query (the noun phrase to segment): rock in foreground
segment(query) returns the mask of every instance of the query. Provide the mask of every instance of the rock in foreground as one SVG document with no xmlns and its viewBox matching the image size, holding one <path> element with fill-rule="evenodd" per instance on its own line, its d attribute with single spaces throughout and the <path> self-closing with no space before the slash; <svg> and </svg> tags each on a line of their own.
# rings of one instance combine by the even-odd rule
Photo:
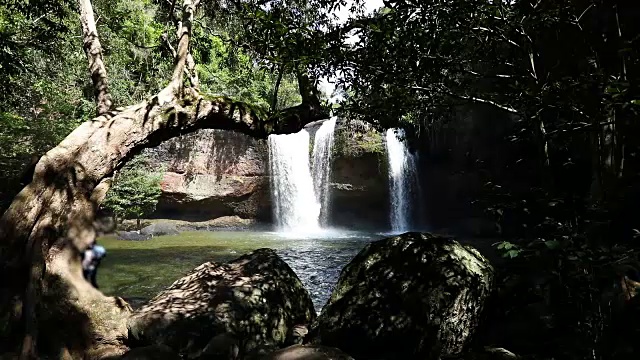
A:
<svg viewBox="0 0 640 360">
<path fill-rule="evenodd" d="M 132 349 L 128 352 L 123 355 L 120 360 L 180 360 L 179 354 L 174 353 L 172 349 L 164 345 L 153 345 L 144 347 Z"/>
<path fill-rule="evenodd" d="M 353 358 L 338 349 L 321 346 L 299 345 L 295 345 L 277 351 L 269 355 L 260 358 L 260 360 L 353 360 Z"/>
<path fill-rule="evenodd" d="M 133 314 L 128 323 L 130 338 L 135 341 L 147 344 L 165 344 L 188 357 L 232 353 L 241 356 L 259 349 L 271 349 L 284 346 L 289 330 L 296 325 L 310 323 L 316 315 L 309 294 L 291 268 L 270 249 L 259 249 L 226 264 L 206 263 L 199 266 L 158 295 L 147 304 Z"/>
<path fill-rule="evenodd" d="M 452 239 L 419 233 L 408 233 L 374 242 L 365 247 L 342 271 L 337 285 L 321 314 L 313 326 L 309 337 L 311 342 L 339 348 L 358 359 L 437 359 L 441 357 L 459 354 L 476 326 L 485 301 L 490 292 L 493 279 L 493 269 L 486 259 L 471 247 L 462 245 Z"/>
</svg>

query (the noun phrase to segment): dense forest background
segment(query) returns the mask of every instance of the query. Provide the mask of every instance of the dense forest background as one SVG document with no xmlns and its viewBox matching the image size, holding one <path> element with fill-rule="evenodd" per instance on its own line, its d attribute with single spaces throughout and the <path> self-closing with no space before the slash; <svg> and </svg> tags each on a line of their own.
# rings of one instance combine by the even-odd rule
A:
<svg viewBox="0 0 640 360">
<path fill-rule="evenodd" d="M 10 1 L 0 8 L 1 59 L 0 132 L 0 165 L 5 175 L 1 178 L 0 207 L 5 209 L 27 180 L 21 175 L 45 152 L 57 144 L 81 123 L 94 117 L 96 112 L 92 82 L 87 69 L 87 59 L 84 55 L 80 19 L 74 1 L 47 2 Z M 137 103 L 166 86 L 173 68 L 172 50 L 176 41 L 174 18 L 167 14 L 171 3 L 147 1 L 94 1 L 93 5 L 114 107 L 125 106 Z M 233 25 L 213 26 L 214 19 L 201 18 L 194 30 L 193 53 L 197 63 L 202 90 L 213 94 L 230 96 L 268 110 L 273 106 L 273 90 L 280 74 L 271 66 L 262 66 L 240 46 L 232 42 Z M 300 101 L 296 85 L 290 72 L 282 75 L 274 110 L 286 108 Z"/>
<path fill-rule="evenodd" d="M 522 351 L 561 354 L 575 358 L 624 358 L 630 351 L 612 331 L 621 325 L 629 335 L 638 321 L 624 320 L 635 294 L 638 267 L 636 250 L 640 235 L 640 121 L 640 6 L 633 0 L 480 0 L 384 1 L 384 7 L 369 14 L 363 11 L 363 2 L 316 0 L 222 0 L 202 2 L 193 22 L 191 48 L 197 82 L 200 91 L 249 103 L 256 113 L 269 117 L 318 95 L 324 111 L 386 127 L 406 127 L 413 146 L 425 152 L 429 163 L 460 162 L 457 171 L 475 172 L 482 181 L 482 191 L 475 193 L 472 208 L 496 221 L 498 235 L 505 240 L 495 245 L 508 259 L 502 281 L 505 289 L 501 315 L 537 300 L 545 309 L 534 313 L 541 331 L 531 331 L 526 344 L 512 345 Z M 96 116 L 95 90 L 88 73 L 77 3 L 65 0 L 3 1 L 0 14 L 0 209 L 6 208 L 21 188 L 31 181 L 29 168 L 80 124 Z M 92 1 L 114 109 L 141 102 L 167 85 L 174 63 L 176 31 L 181 5 L 169 0 Z M 330 105 L 318 90 L 318 79 L 335 74 L 340 101 Z M 464 144 L 456 139 L 470 127 L 491 136 L 491 147 L 472 137 Z M 332 12 L 340 6 L 352 6 L 353 18 L 340 23 Z M 613 294 L 621 288 L 626 294 L 621 302 Z"/>
</svg>

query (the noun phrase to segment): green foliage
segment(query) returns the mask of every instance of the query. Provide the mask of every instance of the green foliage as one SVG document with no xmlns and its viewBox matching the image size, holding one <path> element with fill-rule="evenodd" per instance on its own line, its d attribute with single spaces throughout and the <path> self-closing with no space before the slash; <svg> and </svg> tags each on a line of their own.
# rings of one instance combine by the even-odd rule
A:
<svg viewBox="0 0 640 360">
<path fill-rule="evenodd" d="M 173 58 L 167 46 L 162 39 L 162 34 L 175 34 L 175 28 L 168 23 L 164 22 L 164 15 L 158 5 L 150 0 L 118 1 L 97 0 L 93 2 L 95 12 L 100 19 L 97 24 L 100 40 L 104 50 L 103 54 L 109 80 L 109 88 L 116 106 L 124 106 L 139 102 L 163 88 L 169 81 L 173 67 Z M 176 41 L 170 37 L 168 41 Z"/>
<path fill-rule="evenodd" d="M 162 178 L 162 173 L 148 167 L 146 161 L 143 157 L 136 157 L 127 164 L 116 177 L 102 205 L 106 209 L 111 211 L 120 219 L 140 219 L 154 211 L 161 193 L 160 183 Z"/>
<path fill-rule="evenodd" d="M 71 50 L 66 56 L 45 56 L 44 51 L 34 49 L 25 56 L 24 61 L 29 63 L 30 72 L 25 72 L 11 77 L 17 82 L 11 92 L 2 94 L 0 104 L 0 166 L 4 175 L 0 180 L 0 209 L 25 184 L 20 182 L 20 177 L 28 165 L 58 143 L 79 124 L 93 116 L 95 109 L 93 101 L 84 97 L 83 88 L 76 85 L 81 77 L 87 81 L 83 53 Z M 73 45 L 81 46 L 71 42 L 58 44 L 62 48 L 69 48 Z"/>
<path fill-rule="evenodd" d="M 514 258 L 518 256 L 522 251 L 518 246 L 514 244 L 507 241 L 503 241 L 499 243 L 498 242 L 496 248 L 503 251 L 503 257 L 512 258 Z"/>
<path fill-rule="evenodd" d="M 13 86 L 17 85 L 24 74 L 34 72 L 32 64 L 24 59 L 32 56 L 34 50 L 56 55 L 62 54 L 57 44 L 68 31 L 68 22 L 64 21 L 69 13 L 71 1 L 65 0 L 33 0 L 29 1 L 19 0 L 6 0 L 0 8 L 0 103 L 5 101 Z"/>
<path fill-rule="evenodd" d="M 265 112 L 269 111 L 277 75 L 265 68 L 257 65 L 254 60 L 241 49 L 235 47 L 231 44 L 222 40 L 219 36 L 208 35 L 201 33 L 202 38 L 197 38 L 195 55 L 201 84 L 201 88 L 204 92 L 217 95 L 231 97 L 238 101 L 249 103 Z M 283 77 L 279 89 L 277 106 L 275 110 L 283 109 L 300 103 L 301 99 L 295 79 L 289 74 Z"/>
<path fill-rule="evenodd" d="M 346 132 L 340 134 L 338 144 L 338 151 L 344 155 L 356 157 L 366 153 L 384 154 L 385 150 L 383 139 L 381 133 L 375 130 L 370 130 L 362 133 L 356 132 L 350 134 Z"/>
<path fill-rule="evenodd" d="M 354 157 L 358 157 L 367 154 L 372 154 L 383 155 L 385 151 L 383 136 L 379 131 L 361 122 L 359 127 L 355 122 L 348 122 L 336 131 L 335 135 L 333 151 L 337 156 Z"/>
<path fill-rule="evenodd" d="M 336 19 L 330 11 L 346 1 L 316 0 L 282 0 L 270 1 L 268 7 L 263 6 L 260 2 L 250 0 L 242 3 L 236 3 L 228 9 L 236 19 L 236 24 L 234 39 L 237 43 L 242 43 L 248 48 L 262 61 L 268 64 L 277 64 L 286 68 L 291 71 L 300 66 L 313 68 L 327 62 L 323 57 L 326 52 L 327 41 L 322 30 L 333 28 Z M 230 14 L 221 14 L 217 19 L 222 20 Z"/>
<path fill-rule="evenodd" d="M 87 94 L 87 86 L 91 84 L 87 74 L 86 58 L 82 50 L 82 43 L 77 34 L 80 25 L 71 1 L 11 1 L 0 7 L 0 165 L 3 175 L 0 179 L 0 209 L 4 208 L 15 194 L 29 181 L 27 168 L 45 152 L 58 143 L 81 122 L 93 116 L 95 109 L 91 93 Z"/>
</svg>

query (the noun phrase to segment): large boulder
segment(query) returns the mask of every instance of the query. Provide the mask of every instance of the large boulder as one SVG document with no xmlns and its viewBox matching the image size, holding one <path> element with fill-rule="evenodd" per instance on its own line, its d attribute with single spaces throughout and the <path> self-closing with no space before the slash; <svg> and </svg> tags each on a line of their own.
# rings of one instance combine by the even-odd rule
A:
<svg viewBox="0 0 640 360">
<path fill-rule="evenodd" d="M 353 358 L 338 349 L 323 346 L 303 345 L 295 345 L 276 351 L 268 355 L 260 357 L 256 357 L 255 359 L 266 360 L 353 360 Z"/>
<path fill-rule="evenodd" d="M 297 325 L 310 323 L 316 316 L 310 296 L 296 275 L 286 263 L 271 249 L 259 249 L 226 264 L 206 263 L 199 266 L 155 297 L 147 304 L 134 312 L 128 323 L 130 338 L 134 343 L 149 344 L 164 344 L 190 358 L 205 355 L 237 353 L 241 355 L 261 349 L 274 349 L 284 345 L 291 330 Z"/>
<path fill-rule="evenodd" d="M 408 233 L 371 243 L 360 252 L 342 271 L 338 283 L 325 307 L 310 331 L 309 338 L 311 342 L 339 348 L 358 359 L 431 359 L 460 354 L 477 325 L 485 300 L 491 291 L 494 273 L 493 268 L 483 256 L 470 246 L 463 245 L 452 239 L 424 233 Z"/>
</svg>

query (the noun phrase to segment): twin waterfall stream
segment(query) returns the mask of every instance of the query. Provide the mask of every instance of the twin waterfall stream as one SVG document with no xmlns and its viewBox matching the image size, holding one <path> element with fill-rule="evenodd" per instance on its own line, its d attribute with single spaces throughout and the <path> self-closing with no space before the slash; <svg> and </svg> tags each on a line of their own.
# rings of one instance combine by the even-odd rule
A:
<svg viewBox="0 0 640 360">
<path fill-rule="evenodd" d="M 332 118 L 323 122 L 315 134 L 312 148 L 310 148 L 310 133 L 305 129 L 293 134 L 279 135 L 270 135 L 268 139 L 271 193 L 274 219 L 278 231 L 297 233 L 316 233 L 328 228 L 328 216 L 330 208 L 330 190 L 333 146 L 336 118 Z M 410 153 L 404 141 L 404 131 L 399 129 L 389 129 L 386 134 L 386 146 L 389 172 L 390 200 L 390 217 L 391 231 L 395 233 L 411 230 L 413 226 L 414 208 L 413 210 L 414 190 L 417 186 L 417 165 L 414 155 Z"/>
<path fill-rule="evenodd" d="M 279 230 L 295 232 L 312 232 L 320 230 L 322 224 L 326 219 L 326 214 L 328 207 L 328 193 L 331 165 L 331 156 L 336 119 L 333 118 L 322 123 L 315 136 L 313 150 L 313 156 L 310 160 L 310 134 L 304 129 L 295 134 L 277 135 L 272 135 L 268 137 L 269 155 L 269 162 L 271 178 L 271 193 L 274 211 L 274 219 Z"/>
</svg>

